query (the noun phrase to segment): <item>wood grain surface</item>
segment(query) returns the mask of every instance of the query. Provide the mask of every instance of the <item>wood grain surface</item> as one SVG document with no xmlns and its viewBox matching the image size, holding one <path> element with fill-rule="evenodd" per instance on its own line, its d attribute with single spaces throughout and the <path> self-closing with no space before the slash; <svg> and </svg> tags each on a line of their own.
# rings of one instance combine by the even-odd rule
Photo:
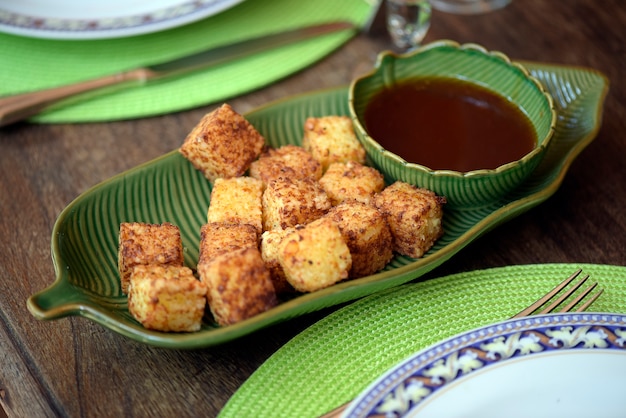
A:
<svg viewBox="0 0 626 418">
<path fill-rule="evenodd" d="M 72 200 L 93 185 L 178 147 L 190 129 L 217 104 L 189 111 L 146 119 L 108 123 L 45 125 L 21 123 L 0 130 L 0 348 L 0 403 L 9 417 L 182 416 L 215 416 L 247 377 L 275 351 L 296 334 L 333 310 L 329 309 L 284 323 L 230 343 L 204 350 L 182 351 L 159 349 L 128 340 L 88 320 L 76 317 L 41 323 L 26 311 L 26 298 L 52 283 L 55 276 L 50 254 L 50 236 L 57 215 Z M 566 262 L 626 265 L 626 97 L 624 74 L 626 67 L 626 3 L 621 0 L 515 0 L 498 12 L 472 16 L 452 15 L 434 11 L 426 42 L 441 39 L 479 43 L 492 50 L 499 50 L 516 59 L 590 67 L 602 72 L 612 81 L 604 110 L 603 125 L 595 141 L 575 161 L 559 190 L 548 201 L 481 237 L 429 276 L 515 264 Z M 273 85 L 228 101 L 238 112 L 246 112 L 275 99 L 320 88 L 347 85 L 354 76 L 372 67 L 378 52 L 391 46 L 386 36 L 360 35 L 316 65 Z"/>
</svg>

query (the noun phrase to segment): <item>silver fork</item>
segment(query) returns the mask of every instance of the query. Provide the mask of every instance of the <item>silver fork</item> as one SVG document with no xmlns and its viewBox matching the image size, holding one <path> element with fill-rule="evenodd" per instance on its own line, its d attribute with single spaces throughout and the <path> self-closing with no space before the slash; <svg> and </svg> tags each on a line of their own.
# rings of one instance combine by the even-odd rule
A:
<svg viewBox="0 0 626 418">
<path fill-rule="evenodd" d="M 562 289 L 566 287 L 583 272 L 581 268 L 573 274 L 531 305 L 512 317 L 512 319 L 531 315 L 559 293 Z M 590 276 L 586 275 L 553 302 L 535 314 L 544 314 L 552 312 L 581 287 Z M 598 283 L 595 282 L 579 294 L 570 302 L 558 311 L 561 312 L 571 312 L 574 308 L 578 304 L 597 287 Z M 581 312 L 585 310 L 603 293 L 603 289 L 601 289 L 581 306 L 574 311 Z"/>
<path fill-rule="evenodd" d="M 588 279 L 590 275 L 586 275 L 568 289 L 551 303 L 544 307 L 553 298 L 569 285 L 583 272 L 581 268 L 570 276 L 532 304 L 515 315 L 511 319 L 519 318 L 536 314 L 544 314 L 553 312 L 582 286 Z M 603 289 L 601 289 L 587 300 L 586 302 L 574 310 L 575 307 L 584 299 L 597 287 L 598 283 L 596 282 L 584 290 L 558 311 L 562 313 L 567 312 L 581 312 L 586 310 L 603 293 Z M 349 405 L 350 401 L 320 416 L 319 418 L 338 418 Z"/>
</svg>

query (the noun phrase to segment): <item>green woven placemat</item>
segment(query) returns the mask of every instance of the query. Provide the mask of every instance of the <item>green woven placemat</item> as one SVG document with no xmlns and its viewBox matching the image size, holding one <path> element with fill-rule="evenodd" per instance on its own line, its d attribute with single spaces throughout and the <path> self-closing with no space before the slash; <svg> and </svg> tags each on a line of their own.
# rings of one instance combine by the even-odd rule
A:
<svg viewBox="0 0 626 418">
<path fill-rule="evenodd" d="M 0 96 L 48 88 L 119 72 L 182 56 L 208 48 L 280 30 L 333 20 L 349 20 L 359 25 L 364 25 L 372 8 L 366 0 L 327 0 L 305 1 L 279 0 L 246 0 L 233 8 L 204 20 L 177 28 L 151 34 L 116 39 L 71 41 L 39 39 L 0 33 Z M 302 42 L 208 69 L 198 73 L 171 80 L 131 88 L 37 116 L 33 121 L 46 123 L 103 121 L 136 118 L 183 110 L 224 100 L 260 88 L 305 68 L 342 45 L 354 35 L 354 31 L 346 31 Z"/>
<path fill-rule="evenodd" d="M 592 311 L 626 313 L 626 267 L 584 264 L 543 264 L 539 265 L 514 266 L 462 273 L 406 285 L 364 298 L 341 309 L 316 323 L 295 337 L 267 360 L 242 386 L 231 398 L 221 413 L 219 418 L 252 416 L 259 417 L 316 417 L 355 397 L 382 373 L 406 357 L 437 342 L 473 328 L 507 319 L 544 294 L 580 267 L 606 290 L 593 306 Z"/>
</svg>

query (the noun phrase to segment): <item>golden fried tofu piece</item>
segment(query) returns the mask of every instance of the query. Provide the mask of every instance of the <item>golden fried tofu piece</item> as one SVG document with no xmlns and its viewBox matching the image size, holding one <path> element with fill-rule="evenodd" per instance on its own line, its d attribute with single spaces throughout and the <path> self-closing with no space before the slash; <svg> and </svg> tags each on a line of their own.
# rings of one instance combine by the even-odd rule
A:
<svg viewBox="0 0 626 418">
<path fill-rule="evenodd" d="M 283 238 L 293 231 L 296 227 L 292 227 L 285 229 L 276 229 L 263 232 L 261 239 L 261 243 L 260 247 L 262 258 L 269 271 L 275 290 L 277 294 L 290 293 L 294 292 L 294 289 L 287 280 L 278 258 L 278 252 L 279 246 Z"/>
<path fill-rule="evenodd" d="M 182 266 L 184 262 L 182 241 L 179 228 L 171 223 L 155 224 L 133 222 L 120 224 L 118 254 L 118 269 L 120 276 L 122 293 L 128 293 L 128 288 L 132 271 L 135 266 L 153 264 L 177 266 Z"/>
<path fill-rule="evenodd" d="M 219 255 L 241 249 L 250 248 L 258 248 L 259 236 L 256 228 L 249 224 L 239 224 L 219 222 L 206 223 L 201 229 L 198 264 L 207 263 Z"/>
<path fill-rule="evenodd" d="M 305 224 L 321 217 L 330 209 L 331 203 L 328 197 L 318 182 L 310 178 L 300 179 L 280 178 L 269 182 L 262 196 L 263 216 L 263 230 L 283 229 L 301 224 Z"/>
<path fill-rule="evenodd" d="M 306 119 L 304 126 L 304 134 L 302 142 L 303 147 L 312 154 L 312 156 L 322 164 L 323 171 L 326 171 L 330 164 L 334 162 L 341 162 L 354 161 L 364 164 L 366 157 L 365 150 L 356 137 L 351 119 L 346 116 L 327 116 L 323 117 L 310 117 Z"/>
<path fill-rule="evenodd" d="M 369 204 L 374 194 L 383 190 L 384 186 L 384 175 L 374 168 L 363 165 L 357 162 L 349 161 L 345 163 L 332 163 L 319 181 L 321 185 L 328 195 L 333 205 L 337 205 L 342 202 L 348 200 L 354 200 Z"/>
<path fill-rule="evenodd" d="M 394 240 L 394 249 L 399 253 L 414 258 L 419 258 L 432 247 L 436 240 L 442 236 L 443 232 L 442 220 L 443 212 L 443 205 L 446 201 L 444 197 L 437 196 L 434 192 L 399 181 L 387 187 L 374 197 L 374 205 L 384 214 L 391 229 Z"/>
<path fill-rule="evenodd" d="M 268 271 L 261 257 L 259 250 L 255 248 L 247 248 L 238 250 L 220 255 L 207 264 L 198 265 L 198 272 L 201 279 L 208 287 L 207 298 L 210 309 L 217 323 L 224 326 L 233 324 L 261 313 L 277 305 L 276 294 Z"/>
<path fill-rule="evenodd" d="M 212 182 L 221 177 L 227 178 L 241 176 L 246 172 L 250 165 L 260 154 L 265 143 L 263 136 L 241 115 L 228 104 L 224 105 L 205 115 L 187 136 L 179 150 L 182 155 L 192 163 L 195 168 L 203 173 L 205 177 Z"/>
<path fill-rule="evenodd" d="M 250 224 L 256 228 L 259 235 L 262 233 L 262 204 L 263 184 L 260 180 L 249 177 L 237 177 L 233 178 L 219 178 L 215 180 L 211 193 L 211 199 L 207 214 L 208 222 L 220 222 Z"/>
<path fill-rule="evenodd" d="M 373 274 L 384 268 L 393 257 L 393 241 L 390 228 L 383 214 L 374 207 L 354 200 L 350 200 L 332 208 L 326 216 L 333 220 L 338 226 L 351 254 L 352 266 L 349 274 L 350 278 L 357 278 Z"/>
<path fill-rule="evenodd" d="M 271 181 L 281 177 L 296 178 L 305 178 L 309 177 L 318 181 L 322 174 L 322 168 L 320 163 L 314 159 L 312 155 L 301 147 L 293 145 L 285 145 L 277 149 L 267 148 L 256 161 L 252 162 L 249 171 L 250 176 L 262 180 L 265 186 Z"/>
<path fill-rule="evenodd" d="M 206 305 L 206 285 L 195 278 L 191 270 L 187 267 L 152 265 L 139 265 L 134 268 L 131 275 L 128 297 L 128 308 L 133 317 L 142 324 L 145 328 L 160 331 L 191 332 L 199 330 Z"/>
<path fill-rule="evenodd" d="M 278 259 L 287 280 L 298 292 L 311 292 L 325 288 L 347 278 L 352 262 L 349 248 L 345 242 L 337 225 L 329 218 L 323 217 L 304 226 L 300 226 L 283 238 L 279 245 L 278 254 Z"/>
</svg>

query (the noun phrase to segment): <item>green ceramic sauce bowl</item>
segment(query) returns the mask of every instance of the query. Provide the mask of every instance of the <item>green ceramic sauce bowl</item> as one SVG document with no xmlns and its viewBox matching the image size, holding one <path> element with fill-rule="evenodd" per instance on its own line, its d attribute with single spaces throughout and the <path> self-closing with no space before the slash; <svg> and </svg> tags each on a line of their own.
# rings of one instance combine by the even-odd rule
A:
<svg viewBox="0 0 626 418">
<path fill-rule="evenodd" d="M 453 41 L 443 40 L 431 43 L 405 54 L 398 54 L 388 51 L 380 53 L 373 71 L 355 79 L 349 87 L 349 108 L 357 136 L 365 148 L 371 162 L 383 172 L 389 182 L 398 180 L 431 190 L 447 199 L 448 205 L 457 209 L 473 209 L 493 203 L 521 184 L 539 164 L 551 141 L 556 123 L 556 113 L 552 99 L 540 82 L 530 75 L 529 71 L 520 64 L 512 61 L 504 53 L 488 51 L 478 44 L 460 44 Z M 374 96 L 383 89 L 404 81 L 421 77 L 451 78 L 477 84 L 502 96 L 519 108 L 529 119 L 536 134 L 537 140 L 535 147 L 521 158 L 492 169 L 481 169 L 465 172 L 446 170 L 434 170 L 419 164 L 408 162 L 401 156 L 384 149 L 366 130 L 364 119 L 365 110 Z"/>
</svg>

